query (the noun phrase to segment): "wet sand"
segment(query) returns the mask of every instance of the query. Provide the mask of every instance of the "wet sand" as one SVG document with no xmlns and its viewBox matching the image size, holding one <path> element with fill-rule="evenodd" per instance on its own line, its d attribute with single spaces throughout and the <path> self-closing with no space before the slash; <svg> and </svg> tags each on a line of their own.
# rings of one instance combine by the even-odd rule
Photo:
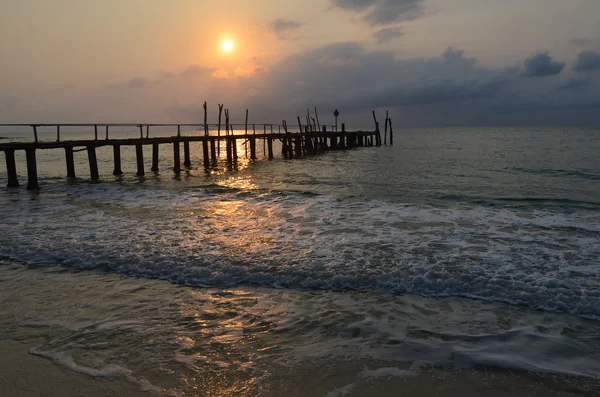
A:
<svg viewBox="0 0 600 397">
<path fill-rule="evenodd" d="M 151 395 L 141 391 L 139 386 L 123 380 L 105 379 L 97 379 L 70 371 L 64 369 L 56 365 L 52 361 L 33 356 L 28 353 L 31 343 L 18 342 L 5 340 L 0 340 L 0 395 L 7 397 L 62 397 L 69 396 L 92 397 L 120 396 L 127 397 L 141 397 Z"/>
<path fill-rule="evenodd" d="M 274 369 L 271 378 L 258 387 L 233 390 L 229 387 L 219 388 L 219 379 L 214 379 L 193 394 L 186 393 L 185 396 L 288 396 L 365 397 L 405 395 L 415 397 L 448 397 L 452 396 L 471 397 L 481 396 L 500 397 L 516 396 L 539 397 L 566 397 L 599 396 L 598 385 L 586 380 L 489 368 L 465 370 L 454 370 L 434 368 L 424 368 L 416 370 L 397 368 L 392 362 L 385 368 L 386 363 L 361 361 L 357 362 L 340 362 L 336 364 L 309 364 L 296 367 Z M 30 355 L 28 351 L 32 342 L 0 341 L 0 388 L 3 396 L 18 397 L 52 397 L 75 396 L 89 397 L 112 396 L 134 397 L 172 395 L 168 393 L 142 391 L 140 386 L 124 379 L 94 378 L 65 369 L 46 359 Z"/>
</svg>

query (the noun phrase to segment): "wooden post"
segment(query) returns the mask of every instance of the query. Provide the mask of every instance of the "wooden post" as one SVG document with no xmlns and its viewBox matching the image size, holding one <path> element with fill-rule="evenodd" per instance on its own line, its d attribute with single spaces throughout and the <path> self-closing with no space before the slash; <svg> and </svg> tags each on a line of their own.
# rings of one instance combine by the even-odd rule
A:
<svg viewBox="0 0 600 397">
<path fill-rule="evenodd" d="M 245 132 L 246 136 L 248 132 L 248 114 L 249 110 L 247 109 L 246 108 L 245 121 Z M 254 132 L 255 134 L 255 129 Z"/>
<path fill-rule="evenodd" d="M 392 124 L 392 120 L 391 118 L 387 121 L 389 122 L 390 134 L 390 145 L 393 145 L 393 133 Z"/>
<path fill-rule="evenodd" d="M 98 125 L 94 124 L 94 140 L 97 141 L 98 139 Z"/>
<path fill-rule="evenodd" d="M 146 137 L 148 140 L 149 136 L 149 125 L 146 125 Z"/>
<path fill-rule="evenodd" d="M 109 138 L 109 128 L 107 124 L 105 131 L 105 139 L 108 140 Z"/>
<path fill-rule="evenodd" d="M 159 171 L 159 144 L 157 143 L 153 143 L 152 150 L 152 164 L 151 171 L 155 173 Z"/>
<path fill-rule="evenodd" d="M 346 141 L 346 137 L 345 124 L 342 124 L 342 129 L 340 139 L 340 147 L 341 149 L 345 149 L 347 145 Z M 337 128 L 336 131 L 337 133 Z"/>
<path fill-rule="evenodd" d="M 273 159 L 274 158 L 273 153 L 273 140 L 272 136 L 268 136 L 267 140 L 268 156 L 269 159 Z"/>
<path fill-rule="evenodd" d="M 35 143 L 38 143 L 38 139 L 37 126 L 35 125 L 31 126 L 33 127 L 34 133 L 34 137 Z"/>
<path fill-rule="evenodd" d="M 229 113 L 228 109 L 225 109 L 225 115 L 226 147 L 226 151 L 227 161 L 230 165 L 232 162 L 232 141 L 230 137 L 229 136 Z"/>
<path fill-rule="evenodd" d="M 71 146 L 67 146 L 63 149 L 65 149 L 66 162 L 67 174 L 67 178 L 74 178 L 76 177 L 75 172 L 74 162 L 73 147 Z"/>
<path fill-rule="evenodd" d="M 137 171 L 137 176 L 144 176 L 145 174 L 144 166 L 143 149 L 143 145 L 141 144 L 136 144 L 136 151 Z"/>
<path fill-rule="evenodd" d="M 60 125 L 57 125 L 57 137 L 56 141 L 59 142 L 60 142 Z"/>
<path fill-rule="evenodd" d="M 99 176 L 97 160 L 96 155 L 96 147 L 93 145 L 89 145 L 88 147 L 87 145 L 88 158 L 90 170 L 90 176 L 92 181 L 97 181 L 99 180 Z"/>
<path fill-rule="evenodd" d="M 190 144 L 187 140 L 183 142 L 184 146 L 184 166 L 188 169 L 191 165 L 190 148 Z"/>
<path fill-rule="evenodd" d="M 222 116 L 223 104 L 218 104 L 219 111 L 218 122 L 218 135 L 217 135 L 219 139 L 218 140 L 218 146 L 217 151 L 218 149 L 218 154 L 220 157 L 220 138 L 221 126 Z"/>
<path fill-rule="evenodd" d="M 215 164 L 217 163 L 216 146 L 216 141 L 214 137 L 214 136 L 210 138 L 211 159 L 211 163 Z"/>
<path fill-rule="evenodd" d="M 207 102 L 205 101 L 203 105 L 204 113 L 204 124 L 205 136 L 208 136 L 209 134 L 209 130 L 207 122 Z M 206 152 L 208 152 L 207 150 Z"/>
<path fill-rule="evenodd" d="M 255 137 L 251 137 L 250 139 L 249 137 L 250 143 L 250 156 L 251 160 L 256 160 L 256 139 Z"/>
<path fill-rule="evenodd" d="M 180 151 L 180 144 L 178 140 L 177 142 L 173 142 L 173 148 L 174 164 L 173 171 L 177 174 L 179 174 L 181 170 Z"/>
<path fill-rule="evenodd" d="M 177 137 L 180 138 L 181 136 L 181 127 L 179 124 L 177 127 Z"/>
<path fill-rule="evenodd" d="M 209 140 L 207 137 L 206 139 L 202 141 L 203 149 L 203 160 L 204 168 L 206 169 L 210 168 L 209 148 Z"/>
<path fill-rule="evenodd" d="M 234 161 L 238 160 L 237 145 L 237 141 L 233 133 L 233 131 L 231 137 L 232 145 L 233 159 Z"/>
<path fill-rule="evenodd" d="M 5 150 L 5 154 L 7 174 L 8 178 L 7 187 L 19 187 L 19 184 L 17 176 L 15 157 L 15 151 L 11 149 L 12 150 Z"/>
<path fill-rule="evenodd" d="M 114 164 L 114 168 L 113 175 L 118 176 L 122 175 L 123 173 L 121 167 L 121 156 L 120 145 L 113 145 Z"/>
<path fill-rule="evenodd" d="M 389 111 L 386 111 L 386 115 L 384 131 L 384 145 L 387 145 L 387 137 L 388 125 L 389 115 Z"/>
<path fill-rule="evenodd" d="M 28 190 L 34 190 L 39 189 L 37 174 L 36 152 L 36 148 L 25 148 L 26 153 L 27 165 L 28 180 L 27 187 Z"/>
<path fill-rule="evenodd" d="M 140 135 L 140 139 L 143 139 L 143 125 L 140 124 L 139 127 Z"/>
<path fill-rule="evenodd" d="M 319 120 L 317 108 L 315 107 L 314 109 L 315 113 L 317 128 L 317 130 L 320 130 L 321 128 Z"/>
</svg>

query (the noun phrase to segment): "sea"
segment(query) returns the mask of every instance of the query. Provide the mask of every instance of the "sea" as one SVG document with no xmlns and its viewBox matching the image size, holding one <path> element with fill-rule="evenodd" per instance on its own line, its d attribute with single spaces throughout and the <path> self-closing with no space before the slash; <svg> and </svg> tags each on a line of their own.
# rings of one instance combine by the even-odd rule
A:
<svg viewBox="0 0 600 397">
<path fill-rule="evenodd" d="M 171 145 L 161 146 L 159 173 L 150 173 L 151 147 L 145 146 L 146 176 L 136 177 L 135 148 L 122 147 L 124 176 L 113 177 L 112 147 L 98 148 L 101 182 L 90 183 L 86 151 L 75 152 L 77 180 L 67 180 L 63 150 L 37 150 L 40 191 L 27 191 L 24 153 L 16 153 L 21 188 L 0 188 L 0 336 L 32 344 L 29 353 L 90 377 L 126 379 L 152 395 L 189 396 L 319 395 L 333 397 L 374 390 L 369 395 L 393 395 L 376 388 L 393 378 L 407 382 L 426 373 L 442 386 L 448 374 L 468 373 L 491 382 L 490 374 L 518 374 L 597 396 L 600 382 L 600 127 L 471 127 L 467 128 L 397 129 L 393 145 L 329 152 L 286 160 L 277 147 L 275 160 L 267 160 L 262 142 L 258 143 L 258 161 L 248 160 L 243 142 L 238 141 L 239 162 L 229 170 L 222 146 L 219 165 L 205 172 L 200 144 L 191 144 L 192 167 L 174 176 Z M 1 142 L 31 140 L 31 133 L 3 129 Z M 75 128 L 63 130 L 61 139 L 89 139 L 94 133 Z M 55 131 L 41 131 L 41 140 L 55 140 Z M 0 162 L 0 182 L 6 183 L 6 167 Z M 136 137 L 136 129 L 118 134 Z"/>
</svg>

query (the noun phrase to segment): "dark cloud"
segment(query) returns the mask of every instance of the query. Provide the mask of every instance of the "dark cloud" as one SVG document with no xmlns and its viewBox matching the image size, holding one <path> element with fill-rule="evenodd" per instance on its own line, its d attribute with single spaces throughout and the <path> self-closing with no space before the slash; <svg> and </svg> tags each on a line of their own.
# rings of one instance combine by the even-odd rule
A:
<svg viewBox="0 0 600 397">
<path fill-rule="evenodd" d="M 556 88 L 560 91 L 565 90 L 572 90 L 577 89 L 591 85 L 590 84 L 590 82 L 586 79 L 579 78 L 575 77 L 571 77 L 568 81 L 561 85 Z"/>
<path fill-rule="evenodd" d="M 338 8 L 353 12 L 360 13 L 362 20 L 374 26 L 381 25 L 388 25 L 413 20 L 422 16 L 424 12 L 423 5 L 423 0 L 331 0 L 333 5 Z"/>
<path fill-rule="evenodd" d="M 381 29 L 374 33 L 374 37 L 377 43 L 381 44 L 389 42 L 404 35 L 404 33 L 401 27 L 389 27 Z"/>
<path fill-rule="evenodd" d="M 270 30 L 277 36 L 280 40 L 287 39 L 289 33 L 297 30 L 303 26 L 304 24 L 298 21 L 281 19 L 277 19 L 270 22 L 269 25 Z"/>
<path fill-rule="evenodd" d="M 525 60 L 524 65 L 523 75 L 527 77 L 540 77 L 553 76 L 561 73 L 564 68 L 565 68 L 566 64 L 561 62 L 555 61 L 553 59 L 548 53 L 539 53 Z"/>
<path fill-rule="evenodd" d="M 570 43 L 577 46 L 586 46 L 592 43 L 593 41 L 593 40 L 585 38 L 574 38 L 570 40 Z"/>
<path fill-rule="evenodd" d="M 600 68 L 600 52 L 588 51 L 582 51 L 578 56 L 578 58 L 574 67 L 574 70 L 579 72 L 595 70 Z"/>
</svg>

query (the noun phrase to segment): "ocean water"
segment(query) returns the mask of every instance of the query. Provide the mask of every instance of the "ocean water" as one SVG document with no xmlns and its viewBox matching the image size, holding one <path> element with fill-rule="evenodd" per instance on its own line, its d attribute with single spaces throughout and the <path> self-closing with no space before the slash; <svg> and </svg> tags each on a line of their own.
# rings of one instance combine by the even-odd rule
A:
<svg viewBox="0 0 600 397">
<path fill-rule="evenodd" d="M 192 168 L 174 177 L 170 147 L 161 148 L 161 170 L 158 175 L 149 172 L 150 151 L 146 149 L 147 176 L 136 178 L 133 148 L 123 148 L 124 177 L 112 177 L 112 148 L 98 149 L 101 183 L 89 183 L 86 152 L 76 152 L 76 181 L 65 181 L 64 154 L 59 150 L 37 151 L 41 190 L 0 189 L 0 331 L 13 338 L 39 340 L 30 351 L 69 369 L 95 376 L 123 377 L 158 395 L 258 395 L 274 389 L 296 369 L 317 365 L 329 377 L 321 382 L 324 395 L 344 395 L 384 377 L 413 377 L 427 368 L 475 369 L 483 366 L 570 377 L 584 383 L 600 381 L 600 129 L 575 127 L 427 129 L 396 131 L 395 145 L 326 153 L 301 159 L 249 162 L 240 143 L 238 167 L 230 172 L 224 163 L 207 173 L 202 167 L 200 146 L 192 144 Z M 17 154 L 22 185 L 26 184 L 24 155 Z M 10 140 L 22 139 L 21 133 L 0 132 Z M 341 367 L 351 377 L 335 383 Z M 66 132 L 65 138 L 85 137 L 76 131 Z M 4 165 L 0 166 L 0 179 L 7 180 Z"/>
</svg>

